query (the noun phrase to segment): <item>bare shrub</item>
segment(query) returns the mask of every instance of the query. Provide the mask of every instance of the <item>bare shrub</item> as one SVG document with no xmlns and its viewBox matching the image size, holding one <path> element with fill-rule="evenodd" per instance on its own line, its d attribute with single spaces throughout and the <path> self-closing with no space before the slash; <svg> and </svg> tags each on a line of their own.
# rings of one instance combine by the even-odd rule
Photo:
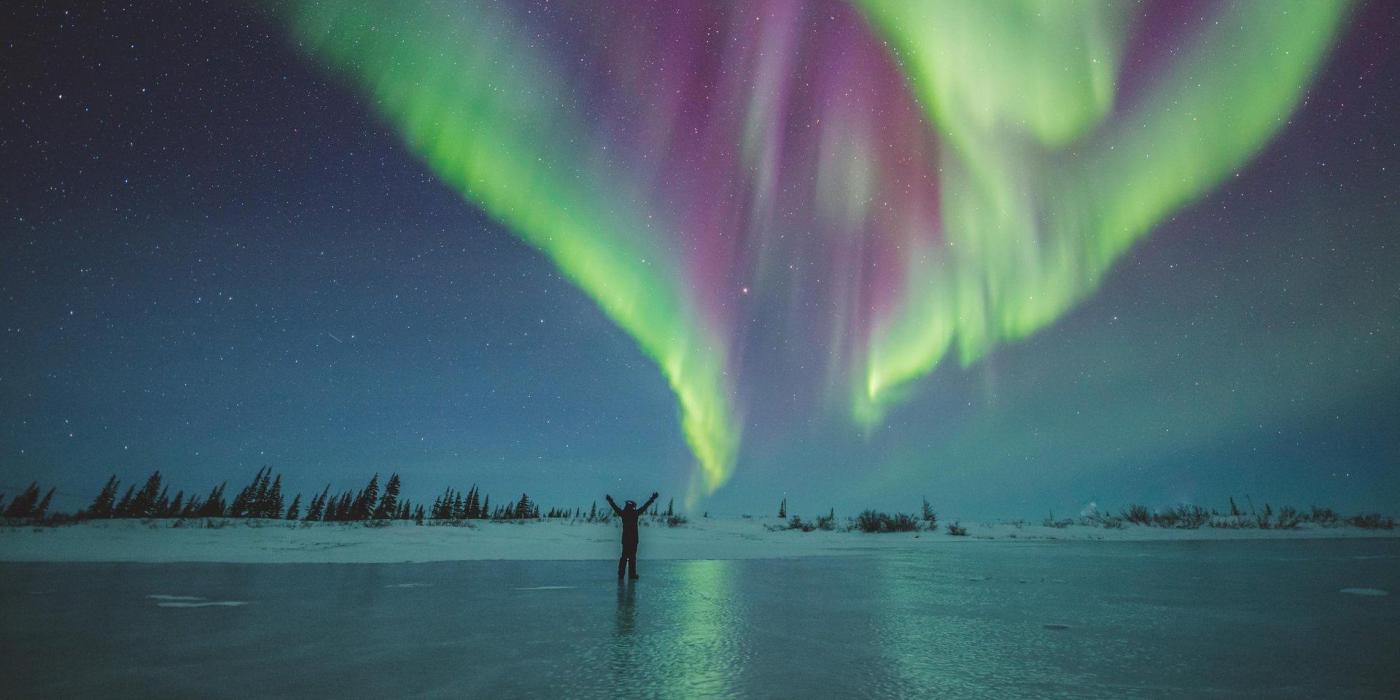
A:
<svg viewBox="0 0 1400 700">
<path fill-rule="evenodd" d="M 1122 510 L 1121 515 L 1122 519 L 1130 523 L 1141 525 L 1150 525 L 1152 522 L 1152 516 L 1149 510 L 1146 506 L 1138 504 L 1133 504 Z"/>
<path fill-rule="evenodd" d="M 1274 526 L 1277 529 L 1295 529 L 1304 519 L 1304 515 L 1296 509 L 1290 506 L 1283 506 L 1279 509 Z"/>
<path fill-rule="evenodd" d="M 857 516 L 855 526 L 858 531 L 869 533 L 896 532 L 906 532 L 919 530 L 919 522 L 914 516 L 901 513 L 889 514 L 872 510 L 866 510 Z"/>
<path fill-rule="evenodd" d="M 1395 522 L 1393 518 L 1389 516 L 1384 516 L 1378 513 L 1371 513 L 1352 516 L 1345 519 L 1346 524 L 1359 528 L 1366 529 L 1377 529 L 1392 530 L 1395 526 Z"/>
<path fill-rule="evenodd" d="M 1339 522 L 1340 518 L 1337 512 L 1333 509 L 1329 507 L 1320 507 L 1315 505 L 1310 507 L 1310 512 L 1307 516 L 1307 520 L 1315 524 L 1323 526 L 1334 526 Z"/>
</svg>

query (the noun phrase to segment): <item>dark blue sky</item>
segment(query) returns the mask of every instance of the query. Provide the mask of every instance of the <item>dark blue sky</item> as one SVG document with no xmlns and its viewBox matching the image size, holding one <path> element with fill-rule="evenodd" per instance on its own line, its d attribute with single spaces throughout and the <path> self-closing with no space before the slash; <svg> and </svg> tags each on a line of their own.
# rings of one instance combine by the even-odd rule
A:
<svg viewBox="0 0 1400 700">
<path fill-rule="evenodd" d="M 681 494 L 693 459 L 680 436 L 674 397 L 649 359 L 546 261 L 436 179 L 354 95 L 288 49 L 278 27 L 240 3 L 186 5 L 7 4 L 0 16 L 0 402 L 0 491 L 12 493 L 35 478 L 58 487 L 57 508 L 81 508 L 111 472 L 131 481 L 158 467 L 179 487 L 201 491 L 226 478 L 239 485 L 264 463 L 284 472 L 292 491 L 358 487 L 372 472 L 399 471 L 414 499 L 473 482 L 502 497 L 526 490 L 548 504 L 586 505 L 604 492 Z M 1399 26 L 1396 7 L 1376 2 L 1360 9 L 1303 105 L 1278 140 L 1226 186 L 1172 218 L 1123 260 L 1094 297 L 1047 330 L 966 369 L 942 367 L 870 437 L 837 421 L 793 421 L 772 401 L 750 413 L 736 476 L 706 507 L 721 512 L 764 512 L 786 493 L 798 510 L 913 509 L 922 493 L 956 515 L 1033 515 L 1125 501 L 1222 503 L 1227 495 L 1392 511 L 1400 498 L 1400 176 L 1400 66 L 1392 40 Z"/>
</svg>

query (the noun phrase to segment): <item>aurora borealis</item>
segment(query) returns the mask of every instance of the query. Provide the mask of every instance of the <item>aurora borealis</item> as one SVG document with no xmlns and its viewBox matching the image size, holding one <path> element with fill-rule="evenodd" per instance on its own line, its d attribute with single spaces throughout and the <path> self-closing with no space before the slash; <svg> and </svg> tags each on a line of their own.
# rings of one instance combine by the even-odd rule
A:
<svg viewBox="0 0 1400 700">
<path fill-rule="evenodd" d="M 114 469 L 252 470 L 266 460 L 318 482 L 392 463 L 429 484 L 460 477 L 573 497 L 615 483 L 660 483 L 697 504 L 766 504 L 779 491 L 844 503 L 930 490 L 975 509 L 1014 510 L 1044 491 L 1056 504 L 1124 494 L 1162 501 L 1217 497 L 1231 488 L 1383 499 L 1396 496 L 1397 338 L 1395 56 L 1384 39 L 1396 13 L 1375 2 L 898 2 L 381 2 L 218 2 L 206 17 L 117 6 L 95 13 L 15 8 L 5 156 L 25 169 L 5 182 L 4 325 L 12 343 L 0 390 L 6 482 L 48 470 L 80 492 Z"/>
<path fill-rule="evenodd" d="M 953 346 L 961 366 L 971 365 L 1000 343 L 1020 339 L 1053 322 L 1092 291 L 1115 261 L 1164 217 L 1207 191 L 1250 158 L 1290 115 L 1345 15 L 1347 3 L 1226 3 L 1204 9 L 1202 25 L 1185 34 L 1154 70 L 1129 71 L 1120 64 L 1134 36 L 1153 32 L 1152 17 L 1123 2 L 870 2 L 851 7 L 828 3 L 778 2 L 723 6 L 697 2 L 649 6 L 648 33 L 609 24 L 628 7 L 583 2 L 537 16 L 491 5 L 297 2 L 288 23 L 309 52 L 347 73 L 439 175 L 551 259 L 654 359 L 678 398 L 684 434 L 700 466 L 698 485 L 706 496 L 730 478 L 740 434 L 743 343 L 764 340 L 740 326 L 738 295 L 799 293 L 808 297 L 828 359 L 807 377 L 847 393 L 855 420 L 874 427 L 895 398 L 938 365 Z M 571 55 L 537 38 L 562 33 Z M 1139 83 L 1134 101 L 1120 98 L 1123 83 Z M 803 271 L 779 280 L 772 267 Z M 830 280 L 817 289 L 807 276 Z"/>
</svg>

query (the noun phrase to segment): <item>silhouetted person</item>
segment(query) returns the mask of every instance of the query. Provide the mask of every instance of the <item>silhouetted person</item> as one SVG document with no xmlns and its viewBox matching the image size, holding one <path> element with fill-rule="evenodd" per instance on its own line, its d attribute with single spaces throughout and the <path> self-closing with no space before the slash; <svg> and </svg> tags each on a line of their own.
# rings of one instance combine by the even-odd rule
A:
<svg viewBox="0 0 1400 700">
<path fill-rule="evenodd" d="M 636 555 L 639 538 L 638 526 L 640 516 L 658 498 L 658 493 L 654 492 L 648 500 L 639 508 L 633 500 L 626 500 L 624 507 L 619 508 L 610 495 L 606 495 L 606 500 L 622 523 L 622 552 L 618 567 L 618 576 L 620 580 L 626 570 L 632 579 L 638 578 L 636 567 Z"/>
</svg>

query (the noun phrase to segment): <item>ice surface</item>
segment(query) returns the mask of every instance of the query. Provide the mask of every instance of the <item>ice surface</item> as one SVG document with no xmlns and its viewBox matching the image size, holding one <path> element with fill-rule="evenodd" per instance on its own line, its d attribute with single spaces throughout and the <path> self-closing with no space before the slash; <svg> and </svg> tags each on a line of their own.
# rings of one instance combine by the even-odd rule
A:
<svg viewBox="0 0 1400 700">
<path fill-rule="evenodd" d="M 1393 540 L 1120 543 L 1110 542 L 974 542 L 932 549 L 876 551 L 857 556 L 780 559 L 642 561 L 640 582 L 617 582 L 615 561 L 521 561 L 408 564 L 0 564 L 0 674 L 13 697 L 194 697 L 221 690 L 247 697 L 626 697 L 1393 697 L 1400 686 L 1400 607 L 1393 596 L 1338 595 L 1340 589 L 1362 585 L 1390 591 L 1400 583 L 1400 542 Z M 152 605 L 132 605 L 155 590 L 217 602 L 248 601 L 229 614 L 175 614 Z M 385 588 L 407 583 L 432 583 L 428 587 Z"/>
</svg>

